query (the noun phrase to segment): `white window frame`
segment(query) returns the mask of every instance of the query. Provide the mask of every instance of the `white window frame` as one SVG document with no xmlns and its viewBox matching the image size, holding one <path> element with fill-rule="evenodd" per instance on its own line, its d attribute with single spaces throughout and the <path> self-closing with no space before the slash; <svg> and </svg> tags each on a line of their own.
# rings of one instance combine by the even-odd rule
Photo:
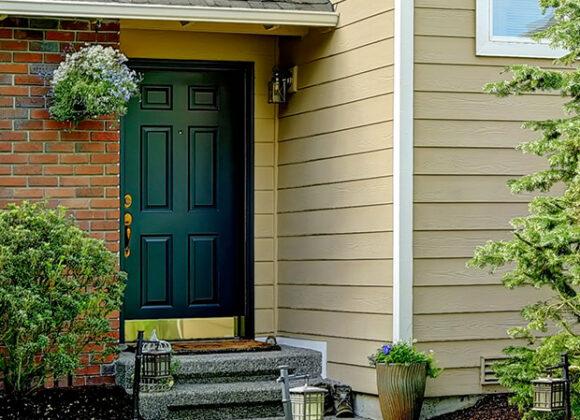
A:
<svg viewBox="0 0 580 420">
<path fill-rule="evenodd" d="M 563 49 L 555 49 L 550 47 L 547 42 L 538 42 L 528 37 L 498 36 L 493 36 L 493 0 L 477 0 L 476 13 L 476 54 L 480 56 L 530 57 L 531 58 L 558 58 L 562 56 L 566 53 Z"/>
</svg>

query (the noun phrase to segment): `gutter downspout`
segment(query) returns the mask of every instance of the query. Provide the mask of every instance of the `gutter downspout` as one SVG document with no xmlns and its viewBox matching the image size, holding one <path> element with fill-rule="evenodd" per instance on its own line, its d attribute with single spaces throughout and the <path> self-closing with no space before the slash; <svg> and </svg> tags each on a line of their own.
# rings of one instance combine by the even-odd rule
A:
<svg viewBox="0 0 580 420">
<path fill-rule="evenodd" d="M 394 39 L 394 101 L 393 166 L 393 342 L 400 341 L 412 342 L 413 338 L 413 172 L 414 136 L 413 132 L 414 114 L 414 0 L 395 0 Z"/>
</svg>

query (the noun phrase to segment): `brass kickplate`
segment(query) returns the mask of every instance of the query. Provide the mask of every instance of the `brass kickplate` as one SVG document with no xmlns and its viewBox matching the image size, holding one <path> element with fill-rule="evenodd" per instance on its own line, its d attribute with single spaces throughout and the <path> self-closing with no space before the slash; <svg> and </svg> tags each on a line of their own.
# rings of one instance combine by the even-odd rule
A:
<svg viewBox="0 0 580 420">
<path fill-rule="evenodd" d="M 225 317 L 223 318 L 202 318 L 180 319 L 159 319 L 137 320 L 126 320 L 124 323 L 124 336 L 125 342 L 131 342 L 136 341 L 138 331 L 143 330 L 145 338 L 148 339 L 155 328 L 158 338 L 169 341 L 206 339 L 221 338 L 232 338 L 236 336 L 237 317 Z"/>
</svg>

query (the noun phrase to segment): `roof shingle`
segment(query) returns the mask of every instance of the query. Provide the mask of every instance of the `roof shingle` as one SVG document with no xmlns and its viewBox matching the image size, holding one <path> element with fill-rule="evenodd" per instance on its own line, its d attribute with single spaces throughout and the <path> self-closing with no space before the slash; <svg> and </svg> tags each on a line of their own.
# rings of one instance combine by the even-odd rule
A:
<svg viewBox="0 0 580 420">
<path fill-rule="evenodd" d="M 143 4 L 166 5 L 173 5 L 199 7 L 241 8 L 250 9 L 293 10 L 331 12 L 334 10 L 330 0 L 97 0 L 103 2 L 125 4 Z M 70 0 L 72 2 L 78 2 L 79 0 Z M 81 0 L 79 1 L 96 1 L 94 0 Z"/>
</svg>

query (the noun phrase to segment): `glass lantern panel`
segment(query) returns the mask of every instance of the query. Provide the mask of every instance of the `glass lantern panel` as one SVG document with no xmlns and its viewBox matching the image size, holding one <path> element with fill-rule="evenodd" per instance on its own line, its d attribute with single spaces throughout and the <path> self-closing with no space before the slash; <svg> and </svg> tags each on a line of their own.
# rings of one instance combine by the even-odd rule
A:
<svg viewBox="0 0 580 420">
<path fill-rule="evenodd" d="M 552 387 L 551 400 L 551 408 L 554 410 L 559 410 L 564 408 L 564 404 L 565 384 L 563 383 L 554 383 Z"/>
</svg>

